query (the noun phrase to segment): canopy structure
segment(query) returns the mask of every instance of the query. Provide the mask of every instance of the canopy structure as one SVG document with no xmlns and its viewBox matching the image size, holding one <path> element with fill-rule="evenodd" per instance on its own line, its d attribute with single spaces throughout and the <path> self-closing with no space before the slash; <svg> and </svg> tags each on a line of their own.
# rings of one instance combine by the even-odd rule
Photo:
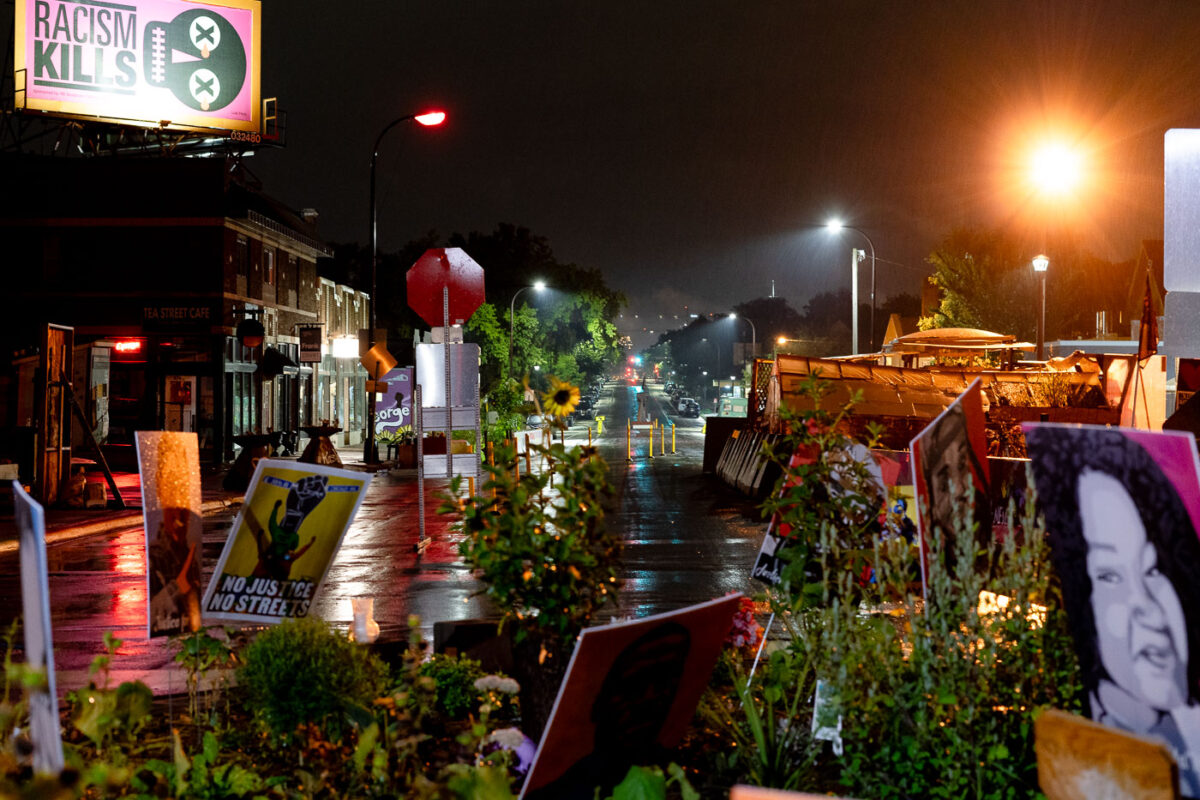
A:
<svg viewBox="0 0 1200 800">
<path fill-rule="evenodd" d="M 1038 370 L 1000 370 L 977 367 L 912 368 L 781 354 L 774 361 L 756 361 L 756 392 L 751 404 L 755 409 L 753 423 L 770 430 L 780 430 L 779 408 L 784 405 L 795 411 L 812 410 L 815 406 L 804 385 L 814 375 L 827 383 L 827 394 L 819 401 L 822 408 L 836 408 L 857 397 L 853 417 L 885 423 L 893 435 L 889 445 L 903 449 L 908 438 L 944 410 L 977 377 L 983 380 L 984 403 L 990 419 L 1015 424 L 1025 420 L 1049 419 L 1053 421 L 1118 424 L 1131 356 L 1070 357 Z M 761 381 L 764 371 L 771 377 Z"/>
<path fill-rule="evenodd" d="M 942 328 L 915 332 L 897 337 L 884 345 L 884 353 L 907 353 L 931 356 L 958 356 L 995 351 L 1036 350 L 1035 345 L 1027 342 L 1018 342 L 1016 336 L 969 328 Z"/>
</svg>

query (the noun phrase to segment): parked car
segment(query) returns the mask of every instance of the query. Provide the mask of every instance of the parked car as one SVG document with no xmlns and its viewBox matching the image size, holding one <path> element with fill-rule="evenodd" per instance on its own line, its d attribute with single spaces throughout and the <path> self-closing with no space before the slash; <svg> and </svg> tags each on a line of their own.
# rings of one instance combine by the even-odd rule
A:
<svg viewBox="0 0 1200 800">
<path fill-rule="evenodd" d="M 686 413 L 688 406 L 695 402 L 692 397 L 680 397 L 676 402 L 677 411 L 682 414 Z"/>
<path fill-rule="evenodd" d="M 675 383 L 671 382 L 666 384 L 664 388 L 665 393 L 669 395 L 672 394 L 675 389 Z"/>
<path fill-rule="evenodd" d="M 700 406 L 698 402 L 693 399 L 688 398 L 686 401 L 686 409 L 682 412 L 683 416 L 691 418 L 698 418 L 700 415 Z"/>
<path fill-rule="evenodd" d="M 539 428 L 543 427 L 545 423 L 543 417 L 537 414 L 532 414 L 527 417 L 526 422 L 526 427 L 529 429 Z"/>
<path fill-rule="evenodd" d="M 576 419 L 589 420 L 594 418 L 594 407 L 591 401 L 582 397 L 576 407 L 574 414 Z"/>
</svg>

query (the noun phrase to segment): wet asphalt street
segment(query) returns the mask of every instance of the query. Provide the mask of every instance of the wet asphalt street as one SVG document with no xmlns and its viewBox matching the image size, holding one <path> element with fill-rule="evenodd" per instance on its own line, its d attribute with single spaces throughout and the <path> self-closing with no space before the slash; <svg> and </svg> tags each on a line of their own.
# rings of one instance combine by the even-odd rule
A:
<svg viewBox="0 0 1200 800">
<path fill-rule="evenodd" d="M 676 454 L 672 455 L 669 426 L 664 456 L 660 438 L 655 436 L 655 458 L 647 459 L 647 440 L 634 437 L 634 460 L 626 461 L 626 419 L 635 413 L 637 388 L 624 383 L 608 383 L 597 412 L 606 416 L 604 435 L 594 439 L 608 465 L 614 493 L 606 521 L 626 542 L 624 577 L 619 606 L 611 616 L 643 616 L 718 597 L 730 591 L 755 591 L 748 575 L 765 527 L 749 502 L 701 470 L 703 420 L 679 418 L 669 413 L 660 387 L 651 384 L 649 408 L 663 423 L 676 422 Z M 427 632 L 435 621 L 485 617 L 489 611 L 478 583 L 456 554 L 459 537 L 450 530 L 450 519 L 433 514 L 446 481 L 426 481 L 427 531 L 433 542 L 419 555 L 415 550 L 419 529 L 417 483 L 414 471 L 377 474 L 310 613 L 346 626 L 351 620 L 350 597 L 375 597 L 374 615 L 384 639 L 402 639 L 409 614 L 419 615 Z M 142 679 L 158 693 L 183 691 L 183 673 L 173 666 L 171 645 L 164 639 L 146 639 L 144 538 L 141 526 L 49 546 L 48 557 L 59 693 L 87 683 L 90 660 L 103 651 L 102 635 L 109 630 L 124 642 L 112 664 L 111 681 Z M 0 622 L 6 624 L 20 613 L 19 563 L 15 552 L 0 555 Z M 205 518 L 204 569 L 206 581 L 218 558 L 235 516 L 231 510 Z M 566 435 L 567 443 L 587 443 L 587 423 L 577 423 Z"/>
</svg>

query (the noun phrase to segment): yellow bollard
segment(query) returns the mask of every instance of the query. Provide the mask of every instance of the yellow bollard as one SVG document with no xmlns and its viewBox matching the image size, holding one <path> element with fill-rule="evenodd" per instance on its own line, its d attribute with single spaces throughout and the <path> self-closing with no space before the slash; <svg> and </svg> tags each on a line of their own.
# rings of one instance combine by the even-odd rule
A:
<svg viewBox="0 0 1200 800">
<path fill-rule="evenodd" d="M 654 436 L 654 429 L 653 424 L 650 430 L 650 434 L 648 438 L 648 444 L 647 455 L 650 460 L 654 458 L 653 452 Z"/>
<path fill-rule="evenodd" d="M 588 426 L 588 446 L 591 447 L 592 445 L 592 430 L 591 426 Z"/>
<path fill-rule="evenodd" d="M 677 452 L 676 447 L 676 428 L 674 423 L 672 423 L 672 453 L 674 454 Z"/>
<path fill-rule="evenodd" d="M 494 455 L 493 444 L 490 440 L 487 444 L 487 457 L 489 466 L 494 466 Z M 492 496 L 494 499 L 496 495 L 496 490 L 493 485 Z"/>
<path fill-rule="evenodd" d="M 632 457 L 631 430 L 627 424 L 627 461 L 632 462 L 633 458 Z"/>
<path fill-rule="evenodd" d="M 595 419 L 597 426 L 597 436 L 603 435 L 603 426 L 606 416 L 604 415 L 597 415 Z"/>
<path fill-rule="evenodd" d="M 660 455 L 666 455 L 665 444 L 665 425 L 659 425 L 660 435 Z"/>
</svg>

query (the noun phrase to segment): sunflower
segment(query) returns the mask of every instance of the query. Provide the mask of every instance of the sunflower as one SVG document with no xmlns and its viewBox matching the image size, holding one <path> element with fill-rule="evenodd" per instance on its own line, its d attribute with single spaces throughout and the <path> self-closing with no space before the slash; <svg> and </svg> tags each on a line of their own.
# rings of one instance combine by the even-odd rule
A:
<svg viewBox="0 0 1200 800">
<path fill-rule="evenodd" d="M 580 391 L 578 387 L 551 377 L 551 390 L 543 395 L 544 409 L 546 413 L 558 417 L 565 417 L 574 410 L 580 399 Z"/>
</svg>

